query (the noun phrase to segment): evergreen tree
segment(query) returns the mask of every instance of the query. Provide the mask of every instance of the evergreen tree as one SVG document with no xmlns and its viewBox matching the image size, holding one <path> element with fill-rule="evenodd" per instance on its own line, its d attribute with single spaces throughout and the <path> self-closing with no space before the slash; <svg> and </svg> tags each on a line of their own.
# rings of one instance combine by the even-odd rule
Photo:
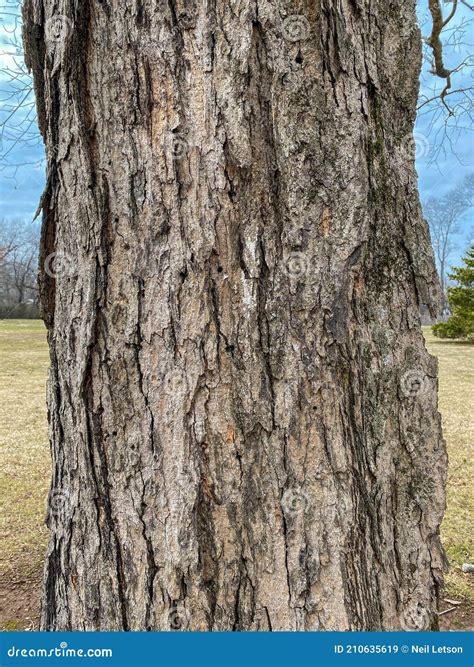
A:
<svg viewBox="0 0 474 667">
<path fill-rule="evenodd" d="M 449 276 L 452 280 L 456 281 L 457 285 L 448 289 L 448 293 L 449 303 L 453 314 L 447 322 L 434 325 L 432 329 L 435 336 L 442 338 L 454 339 L 461 338 L 474 341 L 474 243 L 469 249 L 465 257 L 463 258 L 464 266 L 453 269 L 453 272 Z"/>
</svg>

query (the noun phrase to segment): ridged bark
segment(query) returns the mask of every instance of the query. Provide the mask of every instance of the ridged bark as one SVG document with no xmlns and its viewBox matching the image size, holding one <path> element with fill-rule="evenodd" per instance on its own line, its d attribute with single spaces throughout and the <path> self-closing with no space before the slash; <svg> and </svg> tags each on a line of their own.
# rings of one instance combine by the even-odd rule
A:
<svg viewBox="0 0 474 667">
<path fill-rule="evenodd" d="M 48 183 L 43 199 L 41 295 L 52 358 L 48 397 L 53 470 L 49 515 L 51 534 L 45 572 L 41 628 L 52 630 L 377 630 L 434 628 L 437 593 L 444 561 L 439 536 L 447 462 L 436 405 L 437 366 L 426 351 L 419 324 L 419 305 L 438 301 L 437 283 L 428 233 L 421 214 L 414 163 L 413 128 L 421 55 L 414 0 L 204 0 L 197 2 L 178 0 L 26 0 L 24 10 L 26 54 L 35 79 L 40 123 L 48 154 Z"/>
</svg>

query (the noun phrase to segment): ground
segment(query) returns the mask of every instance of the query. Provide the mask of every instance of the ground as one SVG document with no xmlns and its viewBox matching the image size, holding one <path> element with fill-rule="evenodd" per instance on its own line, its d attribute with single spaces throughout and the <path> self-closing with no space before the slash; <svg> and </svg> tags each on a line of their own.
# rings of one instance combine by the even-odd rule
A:
<svg viewBox="0 0 474 667">
<path fill-rule="evenodd" d="M 44 524 L 45 506 L 49 485 L 50 463 L 46 421 L 45 392 L 48 358 L 44 327 L 40 321 L 13 321 L 0 321 L 0 537 L 2 545 L 0 556 L 0 628 L 4 630 L 31 630 L 37 628 L 42 567 L 48 533 Z M 455 609 L 440 616 L 440 629 L 469 630 L 474 629 L 474 575 L 461 572 L 462 564 L 474 560 L 474 537 L 470 520 L 473 510 L 474 458 L 468 450 L 473 441 L 474 387 L 474 345 L 439 340 L 433 337 L 429 328 L 424 328 L 429 351 L 440 359 L 440 407 L 450 460 L 448 491 L 448 506 L 442 529 L 442 538 L 450 564 L 441 610 Z"/>
<path fill-rule="evenodd" d="M 4 630 L 35 629 L 38 613 L 38 593 L 48 532 L 44 522 L 50 473 L 50 462 L 46 420 L 45 387 L 49 357 L 46 344 L 44 327 L 41 321 L 24 320 L 18 321 L 0 321 L 0 538 L 2 547 L 0 551 L 0 623 Z"/>
<path fill-rule="evenodd" d="M 439 408 L 442 415 L 444 436 L 447 443 L 449 459 L 449 471 L 447 493 L 447 509 L 441 530 L 442 541 L 449 561 L 450 567 L 445 579 L 445 598 L 462 602 L 458 609 L 443 615 L 440 619 L 441 629 L 460 630 L 474 630 L 474 575 L 461 572 L 463 563 L 472 563 L 474 559 L 474 533 L 472 529 L 472 521 L 474 506 L 474 460 L 472 449 L 474 438 L 474 345 L 465 342 L 442 340 L 434 337 L 430 327 L 425 327 L 424 332 L 429 352 L 437 357 L 439 362 Z M 445 603 L 441 609 L 449 609 L 456 605 Z"/>
</svg>

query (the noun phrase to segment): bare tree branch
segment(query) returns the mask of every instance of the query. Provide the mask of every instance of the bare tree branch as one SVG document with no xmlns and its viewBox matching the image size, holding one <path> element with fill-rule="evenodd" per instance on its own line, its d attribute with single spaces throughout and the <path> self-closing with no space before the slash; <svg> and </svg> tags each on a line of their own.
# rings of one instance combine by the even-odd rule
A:
<svg viewBox="0 0 474 667">
<path fill-rule="evenodd" d="M 446 18 L 443 18 L 443 12 L 440 0 L 429 0 L 429 9 L 432 20 L 432 25 L 431 34 L 424 40 L 431 50 L 433 58 L 431 72 L 436 76 L 446 81 L 445 85 L 441 92 L 435 96 L 430 100 L 439 99 L 445 108 L 449 117 L 454 115 L 454 110 L 446 103 L 446 98 L 450 93 L 452 85 L 452 75 L 462 70 L 467 63 L 465 61 L 454 68 L 448 68 L 445 63 L 443 43 L 441 37 L 443 32 L 455 17 L 458 7 L 458 0 L 452 0 L 452 9 Z M 460 1 L 470 9 L 473 8 L 466 2 L 462 0 Z"/>
</svg>

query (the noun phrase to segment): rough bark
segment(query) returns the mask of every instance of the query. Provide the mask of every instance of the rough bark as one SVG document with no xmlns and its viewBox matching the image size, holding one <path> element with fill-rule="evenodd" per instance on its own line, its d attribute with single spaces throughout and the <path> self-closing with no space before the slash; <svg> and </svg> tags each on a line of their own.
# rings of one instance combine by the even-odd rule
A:
<svg viewBox="0 0 474 667">
<path fill-rule="evenodd" d="M 419 305 L 437 303 L 437 284 L 428 232 L 420 211 L 414 162 L 413 128 L 421 55 L 414 0 L 187 0 L 26 0 L 24 10 L 26 54 L 35 78 L 39 115 L 48 155 L 48 183 L 43 199 L 41 296 L 52 356 L 48 396 L 53 472 L 48 521 L 52 532 L 44 578 L 42 628 L 53 630 L 327 630 L 426 629 L 435 626 L 436 599 L 444 562 L 439 536 L 447 461 L 436 405 L 437 367 L 425 348 L 419 324 Z"/>
</svg>

